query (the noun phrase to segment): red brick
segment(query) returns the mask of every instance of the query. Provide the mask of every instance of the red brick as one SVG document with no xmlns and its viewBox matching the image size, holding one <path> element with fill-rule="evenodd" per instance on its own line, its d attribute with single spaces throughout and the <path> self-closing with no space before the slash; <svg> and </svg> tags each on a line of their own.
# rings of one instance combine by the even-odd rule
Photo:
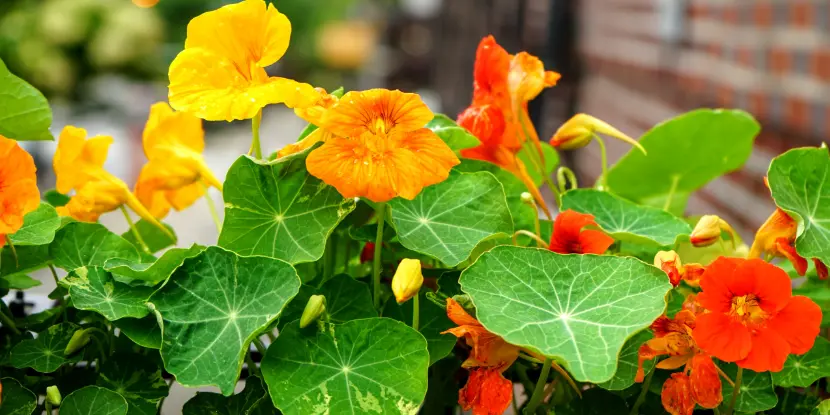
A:
<svg viewBox="0 0 830 415">
<path fill-rule="evenodd" d="M 805 1 L 801 1 L 791 5 L 790 24 L 796 27 L 808 27 L 812 24 L 815 11 L 814 5 Z"/>
<path fill-rule="evenodd" d="M 753 53 L 751 49 L 743 47 L 737 49 L 737 60 L 739 64 L 746 66 L 752 67 L 754 66 L 753 61 Z"/>
<path fill-rule="evenodd" d="M 707 17 L 710 13 L 710 7 L 706 5 L 695 3 L 689 6 L 688 11 L 689 17 L 694 18 L 698 18 Z"/>
<path fill-rule="evenodd" d="M 708 54 L 714 57 L 720 58 L 722 57 L 723 49 L 721 45 L 719 44 L 709 44 L 706 49 Z"/>
<path fill-rule="evenodd" d="M 809 126 L 810 116 L 809 104 L 805 100 L 798 98 L 787 98 L 784 103 L 784 115 L 786 124 L 789 130 L 795 130 L 803 134 Z"/>
<path fill-rule="evenodd" d="M 773 48 L 768 51 L 768 64 L 770 72 L 776 74 L 787 74 L 792 66 L 792 52 L 785 49 Z"/>
<path fill-rule="evenodd" d="M 734 89 L 729 86 L 721 85 L 716 88 L 716 99 L 718 107 L 731 107 L 734 101 L 734 96 L 735 94 Z"/>
<path fill-rule="evenodd" d="M 748 93 L 749 99 L 749 112 L 757 118 L 761 119 L 765 119 L 767 117 L 769 104 L 769 99 L 768 95 L 763 92 L 757 91 L 752 91 Z"/>
<path fill-rule="evenodd" d="M 811 74 L 823 81 L 830 81 L 830 48 L 826 48 L 815 50 L 811 55 L 810 63 L 811 69 Z"/>
<path fill-rule="evenodd" d="M 753 16 L 756 25 L 760 27 L 770 27 L 773 22 L 773 17 L 774 11 L 771 3 L 767 1 L 758 1 L 754 8 Z"/>
</svg>

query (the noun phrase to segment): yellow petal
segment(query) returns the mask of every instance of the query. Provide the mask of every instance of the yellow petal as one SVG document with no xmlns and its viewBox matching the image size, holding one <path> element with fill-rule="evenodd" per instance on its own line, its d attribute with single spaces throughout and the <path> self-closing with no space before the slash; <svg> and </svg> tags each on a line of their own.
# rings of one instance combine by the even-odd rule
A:
<svg viewBox="0 0 830 415">
<path fill-rule="evenodd" d="M 66 125 L 59 136 L 58 145 L 53 158 L 53 166 L 56 176 L 56 187 L 59 192 L 66 193 L 81 186 L 88 181 L 102 169 L 107 157 L 108 149 L 113 141 L 111 137 L 105 136 L 97 136 L 87 139 L 87 133 L 84 129 Z"/>
<path fill-rule="evenodd" d="M 142 137 L 144 152 L 148 159 L 152 159 L 156 155 L 157 149 L 167 147 L 182 146 L 197 153 L 202 153 L 204 149 L 204 132 L 201 119 L 184 112 L 174 112 L 167 103 L 159 102 L 152 106 Z"/>
<path fill-rule="evenodd" d="M 318 142 L 325 142 L 333 137 L 333 134 L 322 128 L 318 128 L 307 136 L 298 142 L 287 145 L 277 152 L 277 157 L 284 157 L 301 152 L 311 147 Z"/>
<path fill-rule="evenodd" d="M 398 304 L 404 303 L 419 293 L 424 280 L 421 269 L 421 262 L 417 259 L 405 258 L 399 264 L 394 275 L 391 283 L 391 287 Z"/>
<path fill-rule="evenodd" d="M 385 134 L 409 132 L 424 127 L 434 116 L 431 110 L 424 104 L 419 95 L 411 93 L 405 93 L 398 90 L 372 89 L 365 91 L 352 91 L 347 93 L 323 116 L 320 126 L 339 136 L 346 137 L 357 137 L 364 133 Z"/>
</svg>

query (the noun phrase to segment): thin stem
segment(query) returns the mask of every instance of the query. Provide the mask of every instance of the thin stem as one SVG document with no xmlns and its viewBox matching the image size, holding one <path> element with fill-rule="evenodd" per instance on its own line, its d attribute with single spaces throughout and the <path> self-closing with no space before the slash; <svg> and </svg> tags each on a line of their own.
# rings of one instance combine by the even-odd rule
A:
<svg viewBox="0 0 830 415">
<path fill-rule="evenodd" d="M 383 234 L 386 211 L 386 203 L 379 203 L 376 208 L 377 224 L 377 231 L 374 249 L 373 264 L 373 304 L 377 310 L 380 306 L 380 285 L 381 263 L 381 249 L 383 241 Z"/>
<path fill-rule="evenodd" d="M 529 237 L 535 241 L 541 247 L 547 246 L 546 245 L 545 241 L 541 239 L 538 235 L 525 230 L 519 230 L 514 233 L 512 239 L 513 245 L 518 246 L 518 242 L 517 238 L 519 235 L 523 235 Z"/>
<path fill-rule="evenodd" d="M 109 354 L 112 355 L 115 351 L 115 342 L 116 338 L 115 333 L 115 327 L 116 326 L 112 325 L 107 332 L 109 344 Z"/>
<path fill-rule="evenodd" d="M 607 159 L 607 150 L 604 142 L 599 135 L 594 134 L 594 138 L 595 138 L 600 148 L 601 155 L 601 159 L 602 173 L 600 179 L 600 183 L 604 189 L 605 183 L 608 166 Z"/>
<path fill-rule="evenodd" d="M 668 211 L 670 209 L 673 198 L 677 188 L 679 182 L 680 176 L 674 175 L 676 176 L 672 176 L 672 182 L 665 202 L 663 208 L 664 211 Z"/>
<path fill-rule="evenodd" d="M 728 408 L 725 415 L 732 415 L 734 410 L 738 395 L 739 395 L 742 381 L 743 373 L 743 368 L 739 367 L 735 380 L 735 384 Z"/>
<path fill-rule="evenodd" d="M 203 183 L 200 184 L 205 188 L 205 196 L 211 216 L 217 228 L 217 232 L 221 233 L 222 227 L 222 223 L 218 215 L 218 211 L 214 202 L 210 195 L 209 187 Z"/>
<path fill-rule="evenodd" d="M 646 377 L 642 385 L 641 391 L 630 412 L 630 415 L 637 415 L 639 407 L 643 404 L 646 398 L 653 376 L 656 371 L 654 368 Z"/>
<path fill-rule="evenodd" d="M 416 294 L 413 298 L 413 315 L 412 326 L 414 330 L 418 331 L 419 329 L 420 314 L 419 305 L 419 299 L 420 295 Z"/>
<path fill-rule="evenodd" d="M 16 326 L 11 317 L 7 316 L 5 312 L 5 307 L 2 309 L 0 309 L 0 323 L 9 328 L 14 334 L 19 335 L 22 333 Z"/>
<path fill-rule="evenodd" d="M 10 249 L 12 253 L 13 257 L 15 261 L 15 268 L 19 268 L 19 262 L 17 253 L 14 245 L 10 239 L 6 238 L 6 242 Z"/>
<path fill-rule="evenodd" d="M 251 148 L 253 152 L 256 159 L 262 159 L 262 152 L 260 140 L 260 127 L 262 115 L 262 111 L 260 109 L 257 113 L 252 120 L 252 141 Z"/>
<path fill-rule="evenodd" d="M 336 245 L 334 239 L 336 234 L 332 232 L 332 235 L 328 239 L 326 243 L 323 259 L 323 276 L 324 280 L 331 278 L 333 273 L 334 265 L 334 249 Z"/>
<path fill-rule="evenodd" d="M 352 241 L 348 239 L 346 239 L 344 268 L 343 272 L 347 274 L 350 274 L 350 263 L 351 255 Z"/>
<path fill-rule="evenodd" d="M 46 414 L 51 415 L 52 415 L 53 411 L 52 410 L 52 405 L 47 398 L 45 402 L 44 401 L 45 406 L 45 410 Z"/>
<path fill-rule="evenodd" d="M 129 225 L 131 232 L 142 249 L 147 253 L 151 253 L 150 249 L 144 241 L 134 223 L 128 212 L 125 207 L 121 204 L 120 209 Z"/>
<path fill-rule="evenodd" d="M 249 376 L 256 376 L 258 373 L 258 369 L 255 362 L 252 359 L 250 350 L 245 353 L 245 360 L 248 367 Z"/>
<path fill-rule="evenodd" d="M 262 342 L 259 338 L 253 338 L 253 343 L 260 354 L 260 355 L 264 356 L 266 352 L 266 348 Z"/>
<path fill-rule="evenodd" d="M 719 374 L 733 387 L 735 386 L 735 383 L 729 377 L 725 372 L 716 365 L 715 366 L 715 367 Z"/>
<path fill-rule="evenodd" d="M 524 413 L 529 415 L 534 414 L 536 409 L 541 402 L 544 396 L 544 390 L 549 374 L 552 362 L 552 359 L 546 357 L 539 378 L 538 378 L 532 395 L 529 402 L 525 408 Z"/>
<path fill-rule="evenodd" d="M 100 365 L 102 365 L 106 359 L 107 355 L 104 349 L 101 339 L 93 335 L 90 336 L 94 342 L 98 350 L 99 356 L 99 365 L 96 365 L 95 371 L 99 373 Z"/>
<path fill-rule="evenodd" d="M 54 266 L 50 263 L 48 266 L 50 270 L 54 280 L 56 284 L 56 286 L 59 286 L 59 278 L 57 274 L 57 272 Z"/>
<path fill-rule="evenodd" d="M 713 414 L 716 415 L 720 415 L 720 411 L 718 407 L 714 407 L 716 408 L 713 408 Z"/>
<path fill-rule="evenodd" d="M 266 330 L 266 334 L 269 339 L 270 343 L 272 343 L 277 340 L 276 339 L 276 338 L 270 329 L 267 332 Z"/>
</svg>

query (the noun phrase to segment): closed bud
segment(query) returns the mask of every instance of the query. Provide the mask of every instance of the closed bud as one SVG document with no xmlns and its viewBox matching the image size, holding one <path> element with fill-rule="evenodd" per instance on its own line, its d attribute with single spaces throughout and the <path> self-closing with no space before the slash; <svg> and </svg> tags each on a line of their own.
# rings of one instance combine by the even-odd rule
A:
<svg viewBox="0 0 830 415">
<path fill-rule="evenodd" d="M 532 195 L 528 192 L 522 192 L 520 196 L 522 202 L 529 205 L 534 205 L 534 199 Z"/>
<path fill-rule="evenodd" d="M 326 300 L 324 295 L 312 295 L 307 302 L 300 320 L 300 328 L 304 328 L 306 327 L 318 319 L 326 310 Z"/>
<path fill-rule="evenodd" d="M 397 302 L 400 304 L 405 302 L 416 295 L 417 295 L 423 283 L 423 278 L 421 270 L 421 264 L 419 260 L 406 258 L 402 260 L 398 267 L 392 280 L 391 286 Z"/>
<path fill-rule="evenodd" d="M 693 246 L 698 247 L 703 247 L 711 245 L 720 240 L 722 231 L 729 234 L 734 244 L 734 232 L 729 224 L 722 219 L 715 215 L 704 215 L 698 222 L 690 236 L 690 240 Z"/>
<path fill-rule="evenodd" d="M 675 287 L 679 284 L 682 278 L 682 264 L 677 252 L 673 251 L 661 251 L 656 254 L 654 260 L 654 266 L 661 269 L 667 274 L 671 284 Z"/>
<path fill-rule="evenodd" d="M 559 128 L 551 139 L 551 145 L 557 148 L 567 150 L 576 149 L 588 145 L 593 138 L 595 134 L 603 134 L 620 140 L 630 144 L 636 147 L 646 155 L 646 150 L 635 140 L 603 121 L 583 113 L 577 114 L 567 121 Z"/>
<path fill-rule="evenodd" d="M 58 387 L 53 385 L 46 388 L 46 399 L 51 405 L 55 406 L 59 406 L 62 400 L 62 397 Z"/>
<path fill-rule="evenodd" d="M 84 347 L 89 343 L 91 339 L 90 334 L 90 329 L 82 329 L 74 332 L 64 351 L 64 356 L 69 356 L 75 353 Z"/>
</svg>

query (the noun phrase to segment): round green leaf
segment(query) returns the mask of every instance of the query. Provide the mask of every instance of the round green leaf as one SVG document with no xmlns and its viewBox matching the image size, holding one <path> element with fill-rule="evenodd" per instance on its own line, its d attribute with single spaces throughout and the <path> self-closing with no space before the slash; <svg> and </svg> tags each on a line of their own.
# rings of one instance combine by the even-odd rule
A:
<svg viewBox="0 0 830 415">
<path fill-rule="evenodd" d="M 478 242 L 497 235 L 508 236 L 513 233 L 513 222 L 502 185 L 492 174 L 486 172 L 462 173 L 451 171 L 448 179 L 441 183 L 425 188 L 413 201 L 397 198 L 390 201 L 392 221 L 397 230 L 398 238 L 404 247 L 436 258 L 450 266 L 455 266 L 468 258 Z"/>
<path fill-rule="evenodd" d="M 225 208 L 225 218 L 218 245 L 242 255 L 260 255 L 281 259 L 293 264 L 315 261 L 323 255 L 326 241 L 339 222 L 355 208 L 354 199 L 344 199 L 335 189 L 309 174 L 305 168 L 305 152 L 264 163 L 242 156 L 233 164 L 228 172 L 224 188 Z"/>
<path fill-rule="evenodd" d="M 129 406 L 128 415 L 155 415 L 158 411 L 158 407 L 162 399 L 168 395 L 169 387 L 163 378 L 161 368 L 146 356 L 122 353 L 118 353 L 109 357 L 101 368 L 96 384 L 119 394 L 127 401 Z"/>
<path fill-rule="evenodd" d="M 152 349 L 161 349 L 161 329 L 156 316 L 152 314 L 139 319 L 133 318 L 125 318 L 112 322 L 117 328 L 131 340 L 140 346 Z"/>
<path fill-rule="evenodd" d="M 7 377 L 0 379 L 0 385 L 2 385 L 2 393 L 0 396 L 0 415 L 31 415 L 34 411 L 38 402 L 37 396 L 32 392 L 20 384 L 16 379 Z"/>
<path fill-rule="evenodd" d="M 127 415 L 128 411 L 128 404 L 124 397 L 115 392 L 99 386 L 87 386 L 71 393 L 64 398 L 60 407 L 60 415 Z"/>
<path fill-rule="evenodd" d="M 37 209 L 25 215 L 22 227 L 15 233 L 9 236 L 10 241 L 16 246 L 27 245 L 40 245 L 49 244 L 55 238 L 55 233 L 61 225 L 61 221 L 53 207 L 46 203 L 41 203 Z"/>
<path fill-rule="evenodd" d="M 774 389 L 771 377 L 769 372 L 758 373 L 744 368 L 740 389 L 735 406 L 735 411 L 754 413 L 764 411 L 773 408 L 777 405 L 778 399 Z M 734 381 L 737 374 L 737 365 L 730 363 L 725 363 L 721 362 L 719 365 L 728 376 Z M 722 381 L 722 388 L 723 402 L 730 402 L 733 391 L 733 387 L 728 382 Z"/>
<path fill-rule="evenodd" d="M 606 192 L 592 189 L 577 189 L 566 192 L 562 197 L 561 210 L 571 209 L 578 212 L 593 215 L 599 226 L 617 240 L 645 244 L 654 244 L 664 246 L 674 244 L 677 238 L 682 235 L 689 235 L 692 230 L 690 225 L 683 220 L 661 209 L 639 205 Z"/>
<path fill-rule="evenodd" d="M 666 308 L 665 295 L 672 287 L 661 270 L 630 257 L 587 255 L 561 255 L 542 249 L 499 246 L 484 254 L 471 266 L 462 273 L 460 280 L 462 290 L 470 295 L 477 309 L 477 316 L 484 326 L 510 343 L 536 350 L 542 354 L 559 359 L 578 381 L 600 383 L 610 381 L 617 370 L 617 358 L 628 338 L 651 324 Z"/>
<path fill-rule="evenodd" d="M 231 395 L 238 378 L 244 355 L 253 339 L 273 323 L 289 300 L 297 294 L 301 283 L 295 271 L 287 262 L 271 258 L 259 257 L 242 257 L 218 247 L 209 247 L 198 256 L 187 260 L 149 300 L 163 322 L 161 355 L 167 370 L 175 376 L 178 382 L 186 386 L 216 385 L 224 395 Z"/>
<path fill-rule="evenodd" d="M 326 299 L 326 310 L 332 322 L 337 323 L 364 318 L 378 317 L 374 307 L 369 286 L 345 274 L 340 274 L 327 281 L 319 288 L 306 285 L 302 286 L 298 295 L 287 305 L 280 318 L 280 326 L 285 325 L 300 318 L 311 295 L 324 295 Z"/>
<path fill-rule="evenodd" d="M 102 225 L 93 223 L 73 222 L 63 227 L 56 235 L 54 240 L 49 247 L 49 253 L 53 259 L 55 266 L 68 270 L 88 266 L 103 266 L 108 259 L 117 258 L 138 262 L 140 258 L 139 253 L 133 245 L 119 236 L 111 232 Z"/>
<path fill-rule="evenodd" d="M 599 387 L 609 390 L 618 391 L 626 389 L 634 384 L 638 365 L 638 353 L 640 346 L 653 337 L 651 330 L 642 330 L 626 341 L 621 352 L 620 352 L 617 369 L 614 375 L 609 381 L 598 384 Z M 654 360 L 644 362 L 644 371 L 646 375 L 653 369 L 656 363 Z"/>
<path fill-rule="evenodd" d="M 277 412 L 268 398 L 268 394 L 261 378 L 254 376 L 246 379 L 244 389 L 241 393 L 228 397 L 216 393 L 204 392 L 199 392 L 191 399 L 184 404 L 182 415 L 256 415 L 276 414 Z"/>
<path fill-rule="evenodd" d="M 16 76 L 9 71 L 1 59 L 0 62 L 0 109 L 0 135 L 19 141 L 35 141 L 46 140 L 50 141 L 54 139 L 49 130 L 52 120 L 52 113 L 46 98 L 35 88 L 22 79 Z"/>
<path fill-rule="evenodd" d="M 477 146 L 481 143 L 479 139 L 445 115 L 436 113 L 434 117 L 425 127 L 430 129 L 444 141 L 451 150 L 458 152 L 463 149 L 472 148 Z"/>
<path fill-rule="evenodd" d="M 800 219 L 803 228 L 795 243 L 797 252 L 807 258 L 817 258 L 830 265 L 830 203 L 826 203 L 830 198 L 830 159 L 827 148 L 799 148 L 788 151 L 772 160 L 768 174 L 768 180 L 772 195 L 777 205 L 788 212 L 793 213 Z"/>
<path fill-rule="evenodd" d="M 296 322 L 287 326 L 266 353 L 261 368 L 275 406 L 287 415 L 363 413 L 396 414 L 415 414 L 426 393 L 429 358 L 426 341 L 419 333 L 402 323 L 387 318 L 372 318 L 350 321 L 340 325 L 330 324 L 320 327 L 311 326 L 301 331 Z"/>
<path fill-rule="evenodd" d="M 67 288 L 74 307 L 83 310 L 95 311 L 110 320 L 115 320 L 127 317 L 138 318 L 146 316 L 149 312 L 146 303 L 155 288 L 144 286 L 133 286 L 115 281 L 110 273 L 99 267 L 81 267 L 74 270 L 65 278 L 60 283 Z"/>
<path fill-rule="evenodd" d="M 419 305 L 420 312 L 419 331 L 427 341 L 427 347 L 429 352 L 431 365 L 449 355 L 456 343 L 457 339 L 453 334 L 440 334 L 456 325 L 447 317 L 446 310 L 426 298 L 426 291 L 421 291 Z M 393 300 L 388 300 L 383 311 L 383 317 L 392 318 L 411 326 L 414 313 L 412 299 L 403 304 L 398 304 Z"/>
<path fill-rule="evenodd" d="M 773 383 L 777 386 L 788 387 L 808 387 L 816 381 L 822 378 L 830 376 L 830 341 L 822 337 L 817 337 L 813 348 L 805 354 L 801 355 L 792 354 L 788 356 L 782 371 L 773 373 L 772 374 Z"/>
<path fill-rule="evenodd" d="M 157 252 L 167 247 L 174 246 L 177 242 L 173 228 L 167 224 L 161 224 L 174 236 L 172 237 L 164 232 L 157 226 L 143 219 L 135 223 L 135 228 L 150 251 L 151 252 Z M 144 249 L 135 237 L 133 230 L 128 230 L 120 236 L 125 240 L 129 242 L 140 252 Z"/>
<path fill-rule="evenodd" d="M 11 350 L 10 359 L 11 365 L 16 368 L 31 368 L 42 373 L 50 373 L 55 371 L 64 364 L 73 363 L 80 361 L 83 353 L 77 353 L 68 357 L 64 355 L 64 351 L 74 332 L 81 327 L 71 323 L 62 323 L 49 327 L 46 331 L 39 334 L 37 338 L 23 341 L 19 343 Z"/>
<path fill-rule="evenodd" d="M 699 109 L 678 116 L 657 125 L 643 135 L 639 142 L 647 151 L 647 155 L 635 148 L 622 157 L 608 172 L 606 182 L 610 189 L 618 195 L 633 201 L 658 207 L 663 206 L 669 194 L 676 196 L 671 204 L 672 212 L 682 212 L 689 194 L 717 177 L 740 168 L 749 157 L 755 137 L 760 132 L 760 126 L 750 114 L 740 110 L 710 109 Z"/>
<path fill-rule="evenodd" d="M 204 246 L 194 245 L 190 248 L 173 248 L 168 250 L 159 258 L 153 262 L 137 262 L 116 258 L 107 260 L 104 266 L 104 269 L 122 278 L 133 280 L 142 281 L 151 285 L 154 285 L 167 279 L 185 260 L 196 256 L 204 250 Z"/>
</svg>

